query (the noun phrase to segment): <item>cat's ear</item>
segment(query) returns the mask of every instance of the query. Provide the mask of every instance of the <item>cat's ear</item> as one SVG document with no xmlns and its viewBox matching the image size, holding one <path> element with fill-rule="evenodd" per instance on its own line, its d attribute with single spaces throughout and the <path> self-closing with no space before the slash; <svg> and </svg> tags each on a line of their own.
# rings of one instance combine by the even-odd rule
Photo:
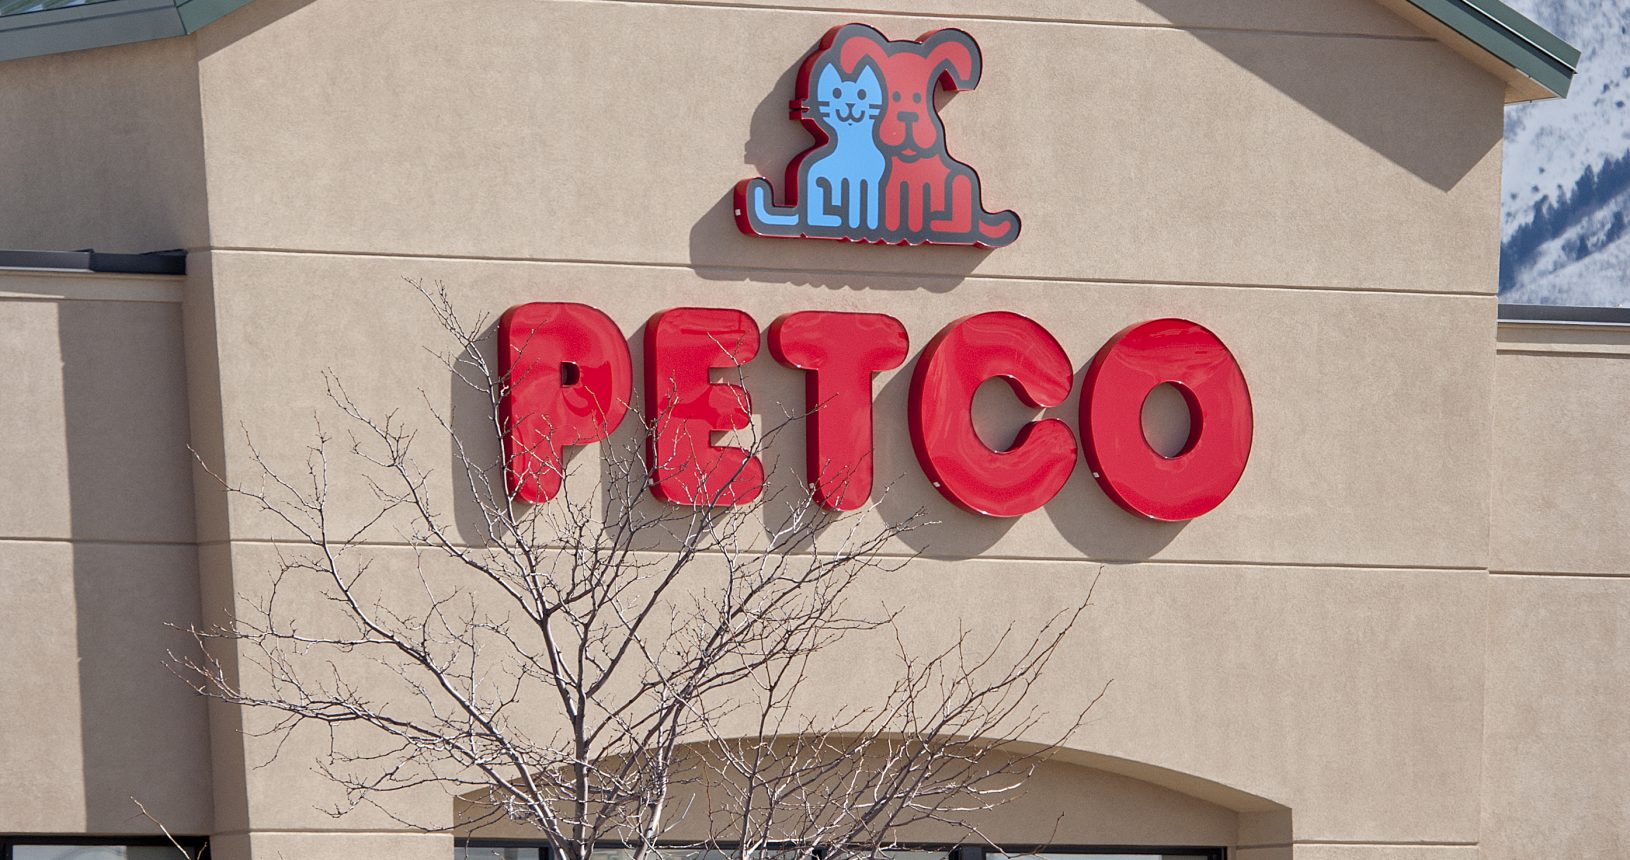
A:
<svg viewBox="0 0 1630 860">
<path fill-rule="evenodd" d="M 841 76 L 833 64 L 828 63 L 823 66 L 818 78 L 817 97 L 823 99 L 830 98 L 833 90 L 839 88 L 842 82 Z"/>
<path fill-rule="evenodd" d="M 872 65 L 868 63 L 862 66 L 862 70 L 857 79 L 859 88 L 869 94 L 875 94 L 880 97 L 882 93 L 882 86 Z"/>
</svg>

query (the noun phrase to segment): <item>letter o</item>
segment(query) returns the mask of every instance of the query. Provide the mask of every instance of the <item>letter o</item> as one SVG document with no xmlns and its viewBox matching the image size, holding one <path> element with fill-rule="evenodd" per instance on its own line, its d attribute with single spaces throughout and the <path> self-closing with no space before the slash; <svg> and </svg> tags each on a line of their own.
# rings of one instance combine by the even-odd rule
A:
<svg viewBox="0 0 1630 860">
<path fill-rule="evenodd" d="M 1253 430 L 1252 408 L 1246 380 L 1234 356 L 1215 334 L 1197 323 L 1179 319 L 1160 319 L 1129 326 L 1110 339 L 1095 356 L 1087 372 L 1081 399 L 1081 425 L 1084 454 L 1096 480 L 1109 497 L 1129 512 L 1158 521 L 1181 521 L 1196 518 L 1216 508 L 1231 493 L 1243 474 L 1250 452 Z M 1142 413 L 1145 400 L 1155 387 L 1165 382 L 1177 387 L 1188 407 L 1191 431 L 1183 449 L 1171 458 L 1152 449 L 1143 432 Z"/>
</svg>

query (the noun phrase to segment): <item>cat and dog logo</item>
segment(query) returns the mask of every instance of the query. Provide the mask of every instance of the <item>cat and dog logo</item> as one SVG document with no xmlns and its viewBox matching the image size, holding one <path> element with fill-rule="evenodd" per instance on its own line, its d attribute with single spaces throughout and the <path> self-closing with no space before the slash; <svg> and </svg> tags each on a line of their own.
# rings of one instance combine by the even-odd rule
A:
<svg viewBox="0 0 1630 860">
<path fill-rule="evenodd" d="M 815 138 L 815 145 L 792 160 L 786 171 L 783 204 L 775 203 L 770 182 L 761 176 L 741 181 L 734 190 L 736 223 L 745 234 L 773 237 L 818 238 L 872 243 L 973 245 L 990 249 L 1011 244 L 1020 232 L 1020 219 L 1013 211 L 989 212 L 984 208 L 978 172 L 949 155 L 935 100 L 936 87 L 952 92 L 975 89 L 981 77 L 981 51 L 972 36 L 958 29 L 937 29 L 915 40 L 891 41 L 873 27 L 849 23 L 828 32 L 800 68 L 792 113 Z"/>
</svg>

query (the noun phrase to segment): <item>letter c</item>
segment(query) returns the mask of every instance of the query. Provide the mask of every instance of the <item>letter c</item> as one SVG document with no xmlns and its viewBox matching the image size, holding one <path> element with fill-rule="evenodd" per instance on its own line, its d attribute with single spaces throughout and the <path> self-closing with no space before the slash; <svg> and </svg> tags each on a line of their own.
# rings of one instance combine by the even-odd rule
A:
<svg viewBox="0 0 1630 860">
<path fill-rule="evenodd" d="M 1027 423 L 1009 450 L 996 452 L 979 439 L 972 420 L 972 400 L 977 389 L 987 380 L 1002 377 L 1026 405 L 1042 408 L 1058 406 L 1070 395 L 1074 372 L 1065 351 L 1049 333 L 1033 320 L 1010 312 L 990 312 L 962 318 L 949 324 L 924 348 L 914 372 L 910 393 L 909 420 L 912 439 L 919 461 L 932 482 L 946 498 L 966 510 L 991 516 L 1014 517 L 1033 511 L 1050 501 L 1068 480 L 1076 463 L 1077 449 L 1074 434 L 1062 420 L 1044 419 Z"/>
</svg>

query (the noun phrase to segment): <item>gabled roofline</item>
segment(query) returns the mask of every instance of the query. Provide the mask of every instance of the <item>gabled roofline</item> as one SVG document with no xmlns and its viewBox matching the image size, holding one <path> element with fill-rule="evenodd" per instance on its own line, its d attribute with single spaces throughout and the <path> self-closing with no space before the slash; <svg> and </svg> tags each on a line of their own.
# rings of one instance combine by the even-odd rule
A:
<svg viewBox="0 0 1630 860">
<path fill-rule="evenodd" d="M 95 2 L 0 17 L 0 61 L 140 42 L 190 34 L 250 2 L 246 0 L 95 0 Z"/>
<path fill-rule="evenodd" d="M 1577 67 L 1580 51 L 1498 0 L 1377 0 L 1508 83 L 1506 101 L 1513 102 L 1566 96 Z M 0 61 L 190 34 L 246 4 L 251 0 L 96 0 L 85 4 L 0 17 Z"/>
<path fill-rule="evenodd" d="M 1464 40 L 1458 47 L 1470 47 L 1484 53 L 1483 59 L 1495 60 L 1498 66 L 1489 69 L 1509 83 L 1508 102 L 1566 96 L 1581 56 L 1579 50 L 1499 0 L 1406 0 L 1417 15 L 1404 14 L 1429 31 L 1451 41 Z M 1397 2 L 1382 1 L 1397 10 Z M 1488 69 L 1489 63 L 1478 63 Z"/>
</svg>

